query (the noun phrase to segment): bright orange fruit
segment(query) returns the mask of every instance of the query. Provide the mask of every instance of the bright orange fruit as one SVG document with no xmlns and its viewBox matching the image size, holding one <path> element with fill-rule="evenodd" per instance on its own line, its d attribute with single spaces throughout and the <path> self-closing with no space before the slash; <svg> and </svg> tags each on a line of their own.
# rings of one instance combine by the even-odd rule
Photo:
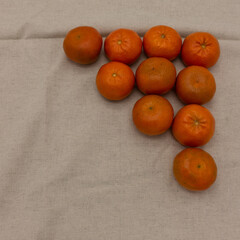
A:
<svg viewBox="0 0 240 240">
<path fill-rule="evenodd" d="M 121 100 L 128 96 L 131 92 L 133 88 L 135 83 L 135 79 L 134 74 L 130 67 L 125 64 L 118 62 L 110 62 L 108 63 L 103 65 L 97 73 L 96 82 L 97 87 L 101 95 L 110 100 Z"/>
<path fill-rule="evenodd" d="M 112 61 L 118 61 L 129 65 L 134 63 L 139 57 L 142 51 L 142 41 L 138 34 L 132 30 L 128 29 L 119 29 L 110 33 L 105 40 L 104 45 L 105 52 L 108 58 Z"/>
<path fill-rule="evenodd" d="M 102 38 L 98 31 L 95 28 L 86 26 L 82 26 L 73 29 L 68 32 L 64 40 L 63 45 L 64 50 L 67 57 L 73 61 L 82 64 L 90 64 L 96 61 L 101 51 L 102 45 Z"/>
<path fill-rule="evenodd" d="M 172 132 L 177 141 L 183 145 L 192 147 L 196 147 L 201 146 L 207 143 L 211 139 L 214 134 L 215 128 L 215 120 L 213 116 L 210 111 L 206 108 L 202 106 L 195 104 L 191 104 L 185 106 L 179 110 L 174 119 L 172 127 Z"/>
<path fill-rule="evenodd" d="M 204 32 L 196 32 L 191 34 L 186 37 L 183 43 L 181 55 L 183 61 L 187 66 L 194 65 L 202 66 L 208 68 L 214 65 L 217 61 L 220 55 L 220 48 L 218 40 L 212 35 L 210 33 Z"/>
<path fill-rule="evenodd" d="M 217 167 L 215 162 L 211 155 L 205 151 L 201 149 L 197 148 L 188 148 L 178 153 L 174 160 L 173 167 L 173 172 L 176 179 L 180 185 L 189 190 L 196 191 L 200 191 L 208 189 L 215 181 L 217 176 Z"/>
<path fill-rule="evenodd" d="M 133 121 L 138 130 L 145 134 L 152 136 L 154 135 L 158 135 L 163 133 L 169 129 L 173 120 L 173 116 L 174 114 L 172 106 L 168 100 L 160 96 L 156 95 L 146 95 L 140 99 L 136 102 L 132 111 L 132 113 Z"/>
<path fill-rule="evenodd" d="M 150 57 L 163 57 L 169 59 L 167 60 L 172 60 L 176 58 L 179 54 L 181 50 L 182 42 L 182 41 L 181 37 L 177 31 L 170 27 L 162 25 L 157 26 L 153 27 L 152 28 L 148 30 L 144 36 L 143 40 L 143 44 L 144 50 L 147 56 Z"/>
</svg>

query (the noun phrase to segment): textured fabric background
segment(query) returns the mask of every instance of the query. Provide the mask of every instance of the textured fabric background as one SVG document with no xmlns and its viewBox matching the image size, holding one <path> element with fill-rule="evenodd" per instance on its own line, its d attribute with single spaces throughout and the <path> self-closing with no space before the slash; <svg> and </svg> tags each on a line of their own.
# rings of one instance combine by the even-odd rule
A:
<svg viewBox="0 0 240 240">
<path fill-rule="evenodd" d="M 221 240 L 238 240 L 240 235 L 240 136 L 240 103 L 239 61 L 240 57 L 240 4 L 239 0 L 223 1 L 189 1 L 185 0 L 163 1 L 133 1 L 51 0 L 34 1 L 0 0 L 0 194 L 0 240 L 146 240 L 198 240 L 202 239 Z M 212 140 L 204 147 L 215 159 L 218 166 L 218 177 L 216 183 L 207 191 L 200 193 L 192 193 L 181 188 L 174 179 L 172 172 L 173 157 L 184 148 L 174 140 L 169 131 L 159 137 L 148 137 L 138 132 L 132 123 L 131 114 L 133 105 L 142 95 L 136 88 L 126 100 L 113 103 L 102 98 L 97 91 L 95 84 L 95 77 L 100 66 L 108 61 L 103 53 L 95 64 L 88 66 L 81 66 L 69 61 L 62 50 L 63 39 L 68 30 L 79 25 L 90 25 L 96 27 L 104 37 L 111 31 L 121 27 L 131 28 L 142 36 L 151 26 L 164 24 L 174 27 L 184 37 L 193 31 L 209 31 L 218 38 L 221 46 L 221 56 L 217 64 L 210 69 L 216 79 L 217 89 L 214 99 L 205 106 L 214 114 L 216 121 L 216 132 Z M 172 91 L 166 95 L 176 111 L 183 106 Z M 178 71 L 184 67 L 178 58 L 174 63 Z M 141 59 L 131 67 L 134 71 L 145 57 L 142 53 Z"/>
</svg>

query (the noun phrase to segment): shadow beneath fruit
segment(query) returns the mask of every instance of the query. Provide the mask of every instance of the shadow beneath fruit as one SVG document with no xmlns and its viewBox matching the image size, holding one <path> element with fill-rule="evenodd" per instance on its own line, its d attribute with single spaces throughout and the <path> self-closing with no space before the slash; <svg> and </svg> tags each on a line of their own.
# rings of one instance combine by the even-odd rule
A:
<svg viewBox="0 0 240 240">
<path fill-rule="evenodd" d="M 100 63 L 102 65 L 108 62 L 109 62 L 109 60 L 106 56 L 104 52 L 103 46 L 101 50 L 101 51 L 96 61 L 90 64 L 81 64 L 73 61 L 67 57 L 65 55 L 66 62 L 67 60 L 70 64 L 76 66 L 74 67 L 78 67 L 82 69 L 88 69 L 92 67 L 92 66 L 96 64 L 97 66 Z"/>
<path fill-rule="evenodd" d="M 130 66 L 134 73 L 135 74 L 137 69 L 142 62 L 147 59 L 147 57 L 143 50 L 142 50 L 141 54 L 137 60 L 132 64 Z"/>
<path fill-rule="evenodd" d="M 88 64 L 81 64 L 73 61 L 68 58 L 65 59 L 70 63 L 70 64 L 76 66 L 74 67 L 78 67 L 84 69 L 88 69 L 92 67 L 92 64 L 94 64 L 100 59 L 98 58 L 94 63 Z"/>
<path fill-rule="evenodd" d="M 159 135 L 152 135 L 154 136 L 147 135 L 139 131 L 134 124 L 135 123 L 132 123 L 134 130 L 135 133 L 143 138 L 147 139 L 151 139 L 151 141 L 158 141 L 158 140 L 160 141 L 165 138 L 166 138 L 166 135 L 171 134 L 171 129 L 169 129 L 165 132 Z"/>
<path fill-rule="evenodd" d="M 110 61 L 106 55 L 104 51 L 103 50 L 102 57 L 104 58 L 104 62 L 109 63 L 107 62 L 111 62 Z"/>
<path fill-rule="evenodd" d="M 180 184 L 175 180 L 176 184 L 178 184 L 179 185 L 178 188 L 182 191 L 176 191 L 179 192 L 179 193 L 183 191 L 187 194 L 196 195 L 194 196 L 200 195 L 204 195 L 201 197 L 205 196 L 206 197 L 208 193 L 212 192 L 213 191 L 214 191 L 215 186 L 213 186 L 217 183 L 213 183 L 213 185 L 208 188 L 209 189 L 199 191 L 189 190 L 180 185 Z"/>
<path fill-rule="evenodd" d="M 135 87 L 133 90 L 128 96 L 121 100 L 110 100 L 101 95 L 98 91 L 98 93 L 102 100 L 107 103 L 112 103 L 116 105 L 117 105 L 131 101 L 133 100 L 130 100 L 132 95 L 133 95 L 134 90 L 135 92 Z"/>
</svg>

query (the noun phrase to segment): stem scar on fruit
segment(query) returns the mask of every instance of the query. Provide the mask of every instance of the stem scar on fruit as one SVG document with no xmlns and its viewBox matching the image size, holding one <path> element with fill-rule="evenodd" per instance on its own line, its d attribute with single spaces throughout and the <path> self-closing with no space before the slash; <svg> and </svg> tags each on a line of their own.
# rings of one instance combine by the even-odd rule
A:
<svg viewBox="0 0 240 240">
<path fill-rule="evenodd" d="M 200 124 L 199 120 L 195 119 L 197 120 L 194 120 L 194 125 L 196 125 L 196 126 Z"/>
</svg>

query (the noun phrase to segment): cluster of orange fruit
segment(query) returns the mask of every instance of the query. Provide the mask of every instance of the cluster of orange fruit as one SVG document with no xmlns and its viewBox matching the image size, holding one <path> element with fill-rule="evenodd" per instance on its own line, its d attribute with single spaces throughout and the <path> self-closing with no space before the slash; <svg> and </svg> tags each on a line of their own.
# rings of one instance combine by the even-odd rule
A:
<svg viewBox="0 0 240 240">
<path fill-rule="evenodd" d="M 215 181 L 217 174 L 217 167 L 211 155 L 202 149 L 196 148 L 205 144 L 212 138 L 215 130 L 215 119 L 209 110 L 201 105 L 211 100 L 215 94 L 216 88 L 215 80 L 208 68 L 216 63 L 220 55 L 220 49 L 218 41 L 213 35 L 205 32 L 196 32 L 187 36 L 182 45 L 182 39 L 178 32 L 170 27 L 161 25 L 153 27 L 147 31 L 142 40 L 136 32 L 128 29 L 119 29 L 112 32 L 106 37 L 104 44 L 105 53 L 111 62 L 104 64 L 97 73 L 96 84 L 101 95 L 110 100 L 121 100 L 127 97 L 134 88 L 135 82 L 139 90 L 145 95 L 135 103 L 132 112 L 133 121 L 137 129 L 143 133 L 151 136 L 162 134 L 171 127 L 173 135 L 178 142 L 189 147 L 180 152 L 174 159 L 173 168 L 174 175 L 179 184 L 189 190 L 201 191 L 209 188 Z M 102 48 L 102 38 L 98 31 L 91 27 L 79 27 L 69 31 L 64 40 L 63 47 L 66 54 L 70 59 L 81 64 L 89 64 L 96 61 Z M 178 98 L 186 105 L 174 116 L 173 108 L 169 101 L 160 95 L 165 94 L 175 86 Z M 135 75 L 129 66 L 141 56 L 142 46 L 148 58 L 139 65 Z M 176 69 L 172 62 L 179 55 L 186 66 L 176 77 Z"/>
</svg>

